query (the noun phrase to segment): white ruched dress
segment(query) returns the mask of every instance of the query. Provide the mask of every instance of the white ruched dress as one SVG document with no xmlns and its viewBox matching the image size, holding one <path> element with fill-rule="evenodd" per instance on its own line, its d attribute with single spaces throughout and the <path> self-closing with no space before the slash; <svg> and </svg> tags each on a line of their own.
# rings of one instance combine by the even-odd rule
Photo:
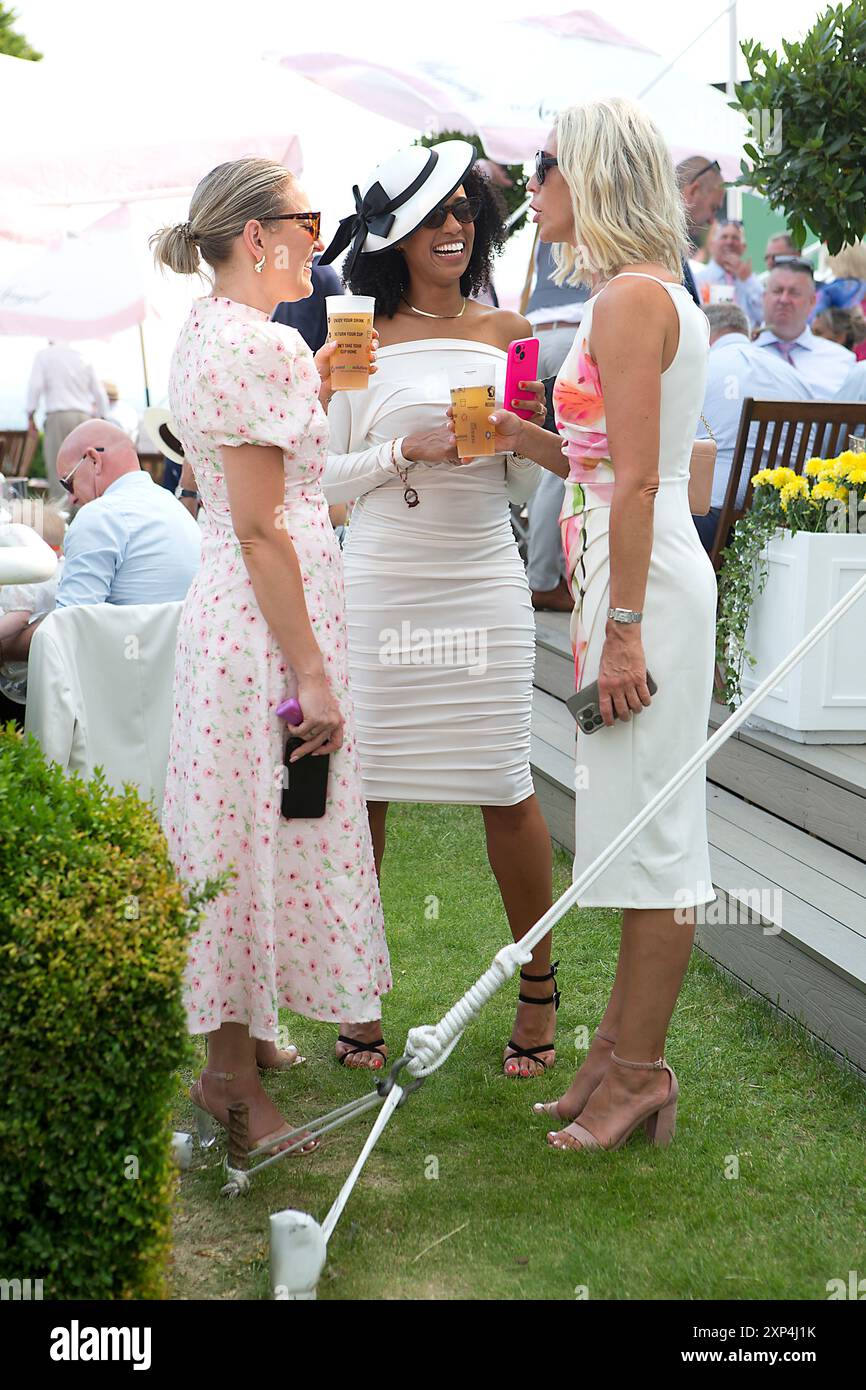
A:
<svg viewBox="0 0 866 1390">
<path fill-rule="evenodd" d="M 447 375 L 450 367 L 488 362 L 496 369 L 497 401 L 502 401 L 506 354 L 495 346 L 458 339 L 423 339 L 379 349 L 377 373 L 366 391 L 337 393 L 329 406 L 330 451 L 323 484 L 329 503 L 358 499 L 349 523 L 344 560 L 350 682 L 355 706 L 364 795 L 370 801 L 513 805 L 534 794 L 529 762 L 535 631 L 529 588 L 511 528 L 509 503 L 527 499 L 541 475 L 537 465 L 498 454 L 466 465 L 407 463 L 398 446 L 405 436 L 444 425 L 450 398 Z M 392 456 L 392 441 L 397 441 L 397 460 L 419 497 L 419 505 L 409 508 Z"/>
</svg>

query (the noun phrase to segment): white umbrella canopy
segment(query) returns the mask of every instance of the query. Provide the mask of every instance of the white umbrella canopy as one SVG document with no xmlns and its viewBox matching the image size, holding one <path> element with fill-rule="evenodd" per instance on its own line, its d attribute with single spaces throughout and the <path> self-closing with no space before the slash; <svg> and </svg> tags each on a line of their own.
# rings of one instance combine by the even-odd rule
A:
<svg viewBox="0 0 866 1390">
<path fill-rule="evenodd" d="M 109 201 L 113 203 L 190 192 L 203 174 L 220 162 L 251 154 L 277 159 L 297 174 L 302 166 L 300 142 L 285 88 L 267 80 L 269 71 L 261 62 L 226 70 L 190 59 L 195 73 L 178 65 L 153 74 L 154 89 L 142 88 L 141 74 L 118 69 L 90 73 L 50 60 L 34 63 L 0 55 L 0 128 L 16 133 L 0 152 L 0 203 L 7 212 L 18 202 L 66 205 Z"/>
<path fill-rule="evenodd" d="M 35 256 L 31 247 L 27 262 L 0 275 L 0 334 L 47 337 L 68 340 L 107 336 L 142 322 L 146 311 L 144 282 L 141 270 L 141 259 L 132 244 L 129 207 L 121 207 L 106 215 L 80 233 L 66 233 Z"/>
<path fill-rule="evenodd" d="M 524 162 L 540 147 L 557 110 L 578 102 L 617 95 L 635 99 L 657 123 L 676 160 L 696 153 L 718 160 L 727 179 L 737 177 L 747 127 L 742 117 L 730 109 L 723 93 L 667 65 L 658 54 L 626 36 L 589 10 L 550 16 L 533 16 L 482 28 L 469 8 L 459 50 L 452 44 L 437 53 L 435 36 L 425 57 L 399 69 L 357 56 L 326 52 L 275 55 L 282 66 L 370 110 L 433 134 L 451 129 L 480 134 L 489 157 L 500 162 Z"/>
</svg>

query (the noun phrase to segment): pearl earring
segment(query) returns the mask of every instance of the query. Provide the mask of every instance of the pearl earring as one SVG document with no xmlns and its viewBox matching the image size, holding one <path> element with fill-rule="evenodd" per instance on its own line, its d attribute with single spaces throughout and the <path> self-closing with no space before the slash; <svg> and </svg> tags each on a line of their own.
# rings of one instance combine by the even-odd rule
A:
<svg viewBox="0 0 866 1390">
<path fill-rule="evenodd" d="M 262 273 L 265 263 L 265 255 L 263 252 L 261 259 L 254 264 L 254 270 L 259 273 Z"/>
</svg>

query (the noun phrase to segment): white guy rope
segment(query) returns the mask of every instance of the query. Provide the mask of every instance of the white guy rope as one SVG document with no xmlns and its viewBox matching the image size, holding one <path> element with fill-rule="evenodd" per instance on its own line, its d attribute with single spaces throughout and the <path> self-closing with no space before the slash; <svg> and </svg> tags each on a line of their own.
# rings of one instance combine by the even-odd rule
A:
<svg viewBox="0 0 866 1390">
<path fill-rule="evenodd" d="M 511 977 L 518 965 L 529 960 L 534 947 L 580 898 L 618 855 L 732 735 L 754 709 L 780 681 L 866 592 L 865 574 L 834 606 L 709 739 L 647 804 L 520 941 L 503 948 L 485 973 L 452 1008 L 437 1025 L 423 1025 L 409 1031 L 405 1052 L 411 1056 L 407 1066 L 412 1077 L 428 1076 L 443 1064 L 464 1030 L 503 983 Z"/>
</svg>

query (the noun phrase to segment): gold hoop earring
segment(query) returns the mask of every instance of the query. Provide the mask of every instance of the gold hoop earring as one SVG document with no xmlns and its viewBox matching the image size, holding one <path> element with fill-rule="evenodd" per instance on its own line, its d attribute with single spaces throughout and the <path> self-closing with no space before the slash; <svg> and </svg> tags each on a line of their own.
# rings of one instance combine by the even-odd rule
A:
<svg viewBox="0 0 866 1390">
<path fill-rule="evenodd" d="M 263 252 L 261 259 L 254 264 L 254 270 L 258 273 L 262 273 L 265 263 L 265 255 Z"/>
</svg>

